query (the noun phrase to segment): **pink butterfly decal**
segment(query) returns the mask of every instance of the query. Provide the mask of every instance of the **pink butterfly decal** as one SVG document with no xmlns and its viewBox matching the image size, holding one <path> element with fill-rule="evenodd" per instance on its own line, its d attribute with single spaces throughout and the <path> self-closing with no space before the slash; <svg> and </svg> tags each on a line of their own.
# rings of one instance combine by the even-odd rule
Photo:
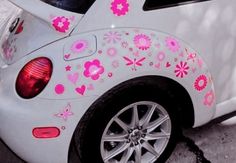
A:
<svg viewBox="0 0 236 163">
<path fill-rule="evenodd" d="M 126 65 L 129 66 L 133 65 L 132 71 L 133 70 L 137 71 L 135 70 L 137 70 L 136 67 L 137 66 L 141 66 L 144 64 L 142 62 L 147 58 L 144 57 L 138 60 L 135 58 L 133 60 L 129 58 L 124 56 L 125 57 L 123 57 L 126 62 Z"/>
<path fill-rule="evenodd" d="M 55 116 L 64 120 L 67 121 L 67 119 L 71 116 L 75 114 L 72 112 L 71 111 L 71 105 L 69 102 L 65 108 L 64 108 L 62 112 L 55 114 Z"/>
</svg>

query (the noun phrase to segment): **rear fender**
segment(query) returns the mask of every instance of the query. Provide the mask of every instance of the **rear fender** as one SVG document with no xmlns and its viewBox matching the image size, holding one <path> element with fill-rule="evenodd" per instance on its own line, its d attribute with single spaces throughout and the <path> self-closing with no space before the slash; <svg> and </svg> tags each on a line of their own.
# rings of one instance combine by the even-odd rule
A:
<svg viewBox="0 0 236 163">
<path fill-rule="evenodd" d="M 194 108 L 194 115 L 195 121 L 194 126 L 199 126 L 211 120 L 215 113 L 215 92 L 212 77 L 202 57 L 192 48 L 188 44 L 172 35 L 157 31 L 152 30 L 129 28 L 117 28 L 90 32 L 78 35 L 72 36 L 33 53 L 33 57 L 43 54 L 53 59 L 54 65 L 54 73 L 50 82 L 46 90 L 41 93 L 40 98 L 53 99 L 69 99 L 79 99 L 90 96 L 100 96 L 112 88 L 130 79 L 151 75 L 166 77 L 175 81 L 184 87 L 191 97 Z M 89 108 L 82 108 L 77 114 L 82 114 Z M 52 54 L 58 54 L 52 56 Z"/>
</svg>

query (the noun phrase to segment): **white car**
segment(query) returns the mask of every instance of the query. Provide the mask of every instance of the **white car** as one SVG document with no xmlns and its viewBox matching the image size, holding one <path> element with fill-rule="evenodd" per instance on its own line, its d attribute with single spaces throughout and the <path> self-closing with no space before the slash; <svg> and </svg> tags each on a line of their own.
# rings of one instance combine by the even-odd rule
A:
<svg viewBox="0 0 236 163">
<path fill-rule="evenodd" d="M 172 1 L 162 0 L 34 0 L 11 0 L 18 8 L 1 30 L 0 49 L 0 137 L 14 152 L 27 162 L 38 163 L 64 163 L 68 162 L 97 163 L 103 162 L 108 163 L 141 163 L 164 162 L 169 156 L 173 150 L 182 127 L 197 127 L 225 114 L 235 111 L 236 95 L 236 10 L 236 0 L 176 0 Z"/>
</svg>

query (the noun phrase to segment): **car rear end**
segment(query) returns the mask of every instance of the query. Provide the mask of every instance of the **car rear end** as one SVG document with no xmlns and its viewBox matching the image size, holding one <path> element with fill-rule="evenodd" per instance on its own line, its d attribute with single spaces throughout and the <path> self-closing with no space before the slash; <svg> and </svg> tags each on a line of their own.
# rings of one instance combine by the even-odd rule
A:
<svg viewBox="0 0 236 163">
<path fill-rule="evenodd" d="M 46 89 L 47 85 L 52 79 L 55 80 L 55 73 L 53 69 L 57 59 L 54 59 L 54 55 L 62 53 L 63 49 L 63 44 L 57 44 L 57 41 L 62 40 L 70 35 L 71 32 L 82 17 L 82 15 L 59 9 L 49 5 L 41 1 L 27 0 L 11 0 L 15 4 L 14 11 L 4 20 L 4 24 L 1 25 L 0 33 L 0 125 L 0 137 L 15 153 L 28 162 L 66 162 L 68 157 L 68 151 L 71 135 L 65 133 L 73 133 L 73 127 L 65 127 L 64 121 L 53 116 L 60 111 L 64 105 L 67 106 L 63 100 L 57 100 L 48 99 L 46 95 L 41 93 Z M 56 45 L 59 49 L 54 49 Z M 63 132 L 64 129 L 68 132 Z M 70 105 L 76 105 L 74 103 Z"/>
</svg>

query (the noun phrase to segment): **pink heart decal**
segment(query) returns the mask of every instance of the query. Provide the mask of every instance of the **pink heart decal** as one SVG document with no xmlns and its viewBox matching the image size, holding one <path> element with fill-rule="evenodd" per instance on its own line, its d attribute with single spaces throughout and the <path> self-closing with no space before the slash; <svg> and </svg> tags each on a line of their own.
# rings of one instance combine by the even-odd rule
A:
<svg viewBox="0 0 236 163">
<path fill-rule="evenodd" d="M 17 29 L 16 30 L 15 34 L 20 34 L 23 30 L 24 29 L 23 26 L 24 21 L 22 21 L 19 25 Z"/>
<path fill-rule="evenodd" d="M 82 87 L 78 87 L 74 90 L 76 90 L 76 92 L 82 95 L 84 95 L 86 89 L 85 85 L 80 86 Z"/>
<path fill-rule="evenodd" d="M 50 14 L 49 17 L 51 20 L 55 18 L 55 15 Z"/>
<path fill-rule="evenodd" d="M 87 88 L 89 90 L 94 90 L 94 88 L 93 84 L 89 84 Z"/>
<path fill-rule="evenodd" d="M 192 72 L 195 73 L 196 72 L 196 68 L 192 68 Z"/>
<path fill-rule="evenodd" d="M 72 21 L 76 20 L 75 19 L 75 16 L 71 16 L 69 19 Z"/>
<path fill-rule="evenodd" d="M 65 59 L 69 59 L 70 58 L 70 54 L 65 54 L 64 57 Z"/>
<path fill-rule="evenodd" d="M 76 83 L 78 79 L 79 75 L 78 73 L 73 73 L 75 74 L 68 74 L 67 78 L 69 78 L 67 79 L 73 83 L 73 84 L 77 84 Z"/>
<path fill-rule="evenodd" d="M 180 57 L 184 57 L 184 53 L 182 51 L 179 55 Z"/>
<path fill-rule="evenodd" d="M 202 68 L 203 64 L 203 61 L 200 59 L 198 59 L 198 64 L 199 68 Z"/>
<path fill-rule="evenodd" d="M 166 66 L 167 68 L 171 66 L 172 65 L 168 62 L 167 61 Z"/>
<path fill-rule="evenodd" d="M 158 69 L 160 69 L 161 65 L 160 63 L 159 63 L 154 66 Z"/>
</svg>

